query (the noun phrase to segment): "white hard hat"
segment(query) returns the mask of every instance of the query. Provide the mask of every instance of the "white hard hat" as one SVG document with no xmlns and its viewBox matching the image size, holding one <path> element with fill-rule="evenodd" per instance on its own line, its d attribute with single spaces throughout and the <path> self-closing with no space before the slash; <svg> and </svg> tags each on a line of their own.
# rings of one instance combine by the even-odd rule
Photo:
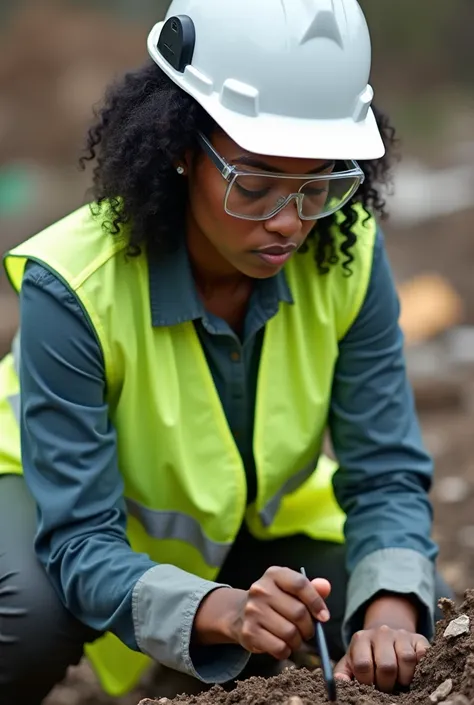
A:
<svg viewBox="0 0 474 705">
<path fill-rule="evenodd" d="M 151 57 L 172 80 L 195 99 L 226 133 L 243 148 L 251 152 L 275 156 L 318 159 L 374 159 L 382 157 L 385 150 L 371 107 L 374 92 L 368 83 L 371 65 L 371 41 L 366 21 L 357 0 L 173 0 L 164 21 L 155 25 L 148 37 L 148 50 Z"/>
</svg>

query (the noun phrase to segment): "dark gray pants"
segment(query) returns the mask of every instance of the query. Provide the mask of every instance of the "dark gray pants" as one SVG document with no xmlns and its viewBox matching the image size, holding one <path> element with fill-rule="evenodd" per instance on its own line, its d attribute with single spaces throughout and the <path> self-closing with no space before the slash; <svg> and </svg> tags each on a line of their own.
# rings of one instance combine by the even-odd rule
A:
<svg viewBox="0 0 474 705">
<path fill-rule="evenodd" d="M 22 477 L 3 475 L 0 479 L 0 705 L 39 705 L 55 684 L 62 680 L 69 665 L 77 664 L 82 656 L 84 643 L 95 640 L 98 634 L 80 623 L 63 607 L 34 554 L 33 543 L 36 521 L 35 506 Z M 326 630 L 332 657 L 337 658 L 343 654 L 340 632 L 344 609 L 347 578 L 344 566 L 344 546 L 313 541 L 303 536 L 293 537 L 265 543 L 264 547 L 243 531 L 237 540 L 218 579 L 239 588 L 247 589 L 271 565 L 286 565 L 297 570 L 304 565 L 310 577 L 325 577 L 333 584 L 333 591 L 327 602 L 333 617 Z M 275 663 L 267 657 L 253 657 L 243 677 L 256 673 L 269 676 Z M 437 595 L 450 595 L 450 590 L 440 583 Z"/>
<path fill-rule="evenodd" d="M 36 507 L 21 476 L 0 476 L 0 705 L 39 705 L 55 684 L 63 680 L 68 666 L 77 664 L 83 655 L 83 644 L 97 638 L 97 634 L 74 619 L 62 605 L 48 580 L 46 574 L 34 555 L 33 542 L 36 523 Z"/>
</svg>

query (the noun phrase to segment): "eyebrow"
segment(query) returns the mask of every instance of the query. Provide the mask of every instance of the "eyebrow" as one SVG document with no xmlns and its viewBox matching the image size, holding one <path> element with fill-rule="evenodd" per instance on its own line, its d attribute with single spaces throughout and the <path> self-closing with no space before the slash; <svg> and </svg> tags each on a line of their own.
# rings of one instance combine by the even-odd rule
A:
<svg viewBox="0 0 474 705">
<path fill-rule="evenodd" d="M 264 171 L 281 174 L 289 173 L 276 167 L 272 166 L 265 162 L 249 155 L 243 155 L 233 160 L 235 163 L 250 166 Z M 335 160 L 325 161 L 321 166 L 306 172 L 307 175 L 316 174 L 324 171 L 335 164 Z"/>
</svg>

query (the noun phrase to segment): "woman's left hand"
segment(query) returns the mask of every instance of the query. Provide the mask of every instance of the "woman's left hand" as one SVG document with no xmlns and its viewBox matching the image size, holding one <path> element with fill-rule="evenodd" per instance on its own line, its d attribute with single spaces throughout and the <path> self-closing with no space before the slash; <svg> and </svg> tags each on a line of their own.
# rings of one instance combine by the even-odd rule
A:
<svg viewBox="0 0 474 705">
<path fill-rule="evenodd" d="M 417 664 L 426 653 L 430 645 L 425 637 L 416 633 L 416 611 L 412 604 L 403 597 L 382 597 L 370 606 L 366 615 L 364 629 L 354 634 L 347 653 L 335 667 L 335 676 L 340 679 L 347 680 L 355 679 L 366 685 L 375 685 L 380 691 L 391 692 L 396 685 L 408 686 L 413 678 Z"/>
</svg>

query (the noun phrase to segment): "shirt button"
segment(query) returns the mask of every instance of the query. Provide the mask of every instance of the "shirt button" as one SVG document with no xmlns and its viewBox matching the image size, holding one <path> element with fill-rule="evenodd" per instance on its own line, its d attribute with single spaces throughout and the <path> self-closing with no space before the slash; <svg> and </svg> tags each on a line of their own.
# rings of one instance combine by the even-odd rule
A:
<svg viewBox="0 0 474 705">
<path fill-rule="evenodd" d="M 241 356 L 239 352 L 237 351 L 233 351 L 235 352 L 232 352 L 230 357 L 233 362 L 239 362 L 241 358 Z"/>
</svg>

